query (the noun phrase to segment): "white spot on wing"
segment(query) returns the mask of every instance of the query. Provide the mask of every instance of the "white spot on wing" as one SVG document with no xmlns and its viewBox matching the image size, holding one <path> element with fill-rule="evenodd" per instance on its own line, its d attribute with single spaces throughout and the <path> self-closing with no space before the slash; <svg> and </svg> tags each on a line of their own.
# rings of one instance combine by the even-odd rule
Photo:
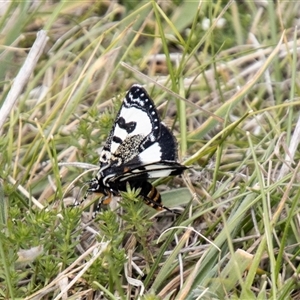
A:
<svg viewBox="0 0 300 300">
<path fill-rule="evenodd" d="M 167 177 L 171 174 L 172 170 L 160 170 L 158 171 L 149 171 L 148 174 L 149 177 L 147 178 L 154 178 Z"/>
<path fill-rule="evenodd" d="M 152 124 L 150 119 L 147 113 L 146 112 L 134 107 L 130 107 L 128 108 L 123 106 L 121 110 L 120 116 L 123 117 L 126 123 L 131 122 L 136 122 L 137 124 L 135 130 L 129 134 L 127 132 L 125 129 L 120 128 L 118 124 L 116 124 L 115 129 L 113 135 L 119 138 L 123 141 L 125 140 L 127 136 L 131 136 L 138 135 L 146 136 L 150 134 L 152 131 Z M 111 153 L 115 153 L 120 144 L 112 141 L 111 146 Z"/>
<path fill-rule="evenodd" d="M 139 158 L 142 164 L 149 164 L 160 161 L 162 153 L 161 152 L 161 148 L 159 145 L 159 143 L 154 143 L 149 147 L 139 154 Z"/>
<path fill-rule="evenodd" d="M 157 164 L 147 165 L 149 166 L 144 166 L 145 168 L 148 172 L 148 178 L 153 178 L 168 177 L 175 169 L 175 168 L 173 169 L 170 165 L 166 165 L 158 163 Z"/>
</svg>

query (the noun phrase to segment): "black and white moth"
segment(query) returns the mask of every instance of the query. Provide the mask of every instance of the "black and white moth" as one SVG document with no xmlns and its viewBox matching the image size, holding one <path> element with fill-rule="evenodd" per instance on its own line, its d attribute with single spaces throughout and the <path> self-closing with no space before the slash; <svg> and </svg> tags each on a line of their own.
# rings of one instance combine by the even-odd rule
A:
<svg viewBox="0 0 300 300">
<path fill-rule="evenodd" d="M 157 190 L 148 180 L 153 178 L 157 178 L 178 175 L 182 173 L 187 167 L 180 164 L 177 160 L 177 143 L 171 131 L 161 122 L 153 101 L 142 86 L 134 83 L 127 93 L 115 120 L 113 127 L 107 139 L 99 158 L 100 168 L 95 178 L 89 181 L 88 193 L 102 193 L 104 196 L 100 204 L 105 203 L 109 203 L 112 195 L 118 195 L 123 191 L 127 190 L 126 185 L 128 182 L 131 188 L 140 189 L 139 197 L 143 199 L 146 204 L 158 210 L 165 209 L 171 211 L 161 203 L 161 196 Z"/>
</svg>

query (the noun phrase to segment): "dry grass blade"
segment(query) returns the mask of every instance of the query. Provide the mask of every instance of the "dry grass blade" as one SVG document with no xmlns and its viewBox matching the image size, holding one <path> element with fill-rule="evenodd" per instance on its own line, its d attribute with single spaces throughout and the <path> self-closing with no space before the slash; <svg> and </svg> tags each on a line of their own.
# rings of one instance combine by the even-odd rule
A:
<svg viewBox="0 0 300 300">
<path fill-rule="evenodd" d="M 10 90 L 0 110 L 0 131 L 1 131 L 7 117 L 11 111 L 22 91 L 25 85 L 28 83 L 29 79 L 33 72 L 39 59 L 42 54 L 48 39 L 46 31 L 41 30 L 37 34 L 37 38 L 31 48 L 26 60 L 25 61 L 18 74 L 14 80 Z"/>
</svg>

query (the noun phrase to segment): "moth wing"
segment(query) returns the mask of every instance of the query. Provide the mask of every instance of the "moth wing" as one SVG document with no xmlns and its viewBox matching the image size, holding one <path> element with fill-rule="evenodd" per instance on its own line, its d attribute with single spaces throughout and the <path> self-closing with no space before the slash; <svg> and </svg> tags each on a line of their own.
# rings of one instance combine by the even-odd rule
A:
<svg viewBox="0 0 300 300">
<path fill-rule="evenodd" d="M 125 97 L 122 105 L 118 113 L 113 127 L 100 155 L 100 168 L 108 166 L 113 167 L 123 165 L 130 161 L 136 161 L 137 164 L 146 164 L 160 160 L 176 160 L 177 156 L 177 151 L 175 138 L 165 125 L 161 123 L 158 113 L 152 100 L 144 88 L 136 84 L 130 88 Z"/>
<path fill-rule="evenodd" d="M 118 180 L 122 181 L 127 180 L 132 180 L 136 178 L 139 180 L 144 180 L 150 178 L 158 178 L 181 174 L 186 167 L 180 165 L 177 161 L 177 152 L 176 141 L 174 137 L 167 127 L 164 124 L 160 124 L 161 128 L 161 134 L 158 140 L 145 149 L 139 149 L 132 158 L 132 159 L 119 165 L 118 164 L 110 165 L 110 168 L 105 167 L 103 170 L 103 176 L 110 176 L 109 182 L 113 182 Z M 125 151 L 127 146 L 125 142 L 119 148 Z"/>
<path fill-rule="evenodd" d="M 179 175 L 184 171 L 187 167 L 177 162 L 173 161 L 160 161 L 145 165 L 141 165 L 133 167 L 133 166 L 127 167 L 129 166 L 124 166 L 123 172 L 118 175 L 111 177 L 109 181 L 133 181 L 131 180 L 140 181 L 151 179 L 165 177 Z"/>
</svg>

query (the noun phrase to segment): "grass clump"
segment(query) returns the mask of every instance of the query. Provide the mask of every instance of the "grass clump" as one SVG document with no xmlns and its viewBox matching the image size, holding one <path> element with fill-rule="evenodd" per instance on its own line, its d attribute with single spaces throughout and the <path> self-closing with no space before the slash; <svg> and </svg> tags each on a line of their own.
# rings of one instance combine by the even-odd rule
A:
<svg viewBox="0 0 300 300">
<path fill-rule="evenodd" d="M 11 2 L 5 6 L 0 25 L 2 39 L 0 76 L 1 92 L 1 116 L 9 94 L 24 62 L 38 30 L 46 28 L 49 39 L 30 78 L 17 95 L 15 104 L 8 110 L 8 116 L 1 119 L 0 152 L 0 217 L 0 299 L 11 299 L 138 299 L 297 299 L 299 295 L 299 171 L 298 156 L 299 130 L 298 34 L 297 27 L 299 6 L 296 2 L 270 3 L 222 1 L 197 3 L 192 1 L 119 3 L 111 2 L 43 2 L 36 4 Z M 161 192 L 164 205 L 182 212 L 179 217 L 168 212 L 158 213 L 144 204 L 137 196 L 137 191 L 128 189 L 119 202 L 114 201 L 92 220 L 92 214 L 97 195 L 92 195 L 79 207 L 73 207 L 73 201 L 83 199 L 87 183 L 97 169 L 99 153 L 109 132 L 125 92 L 134 83 L 144 84 L 157 105 L 163 121 L 169 126 L 178 140 L 180 161 L 190 167 L 183 177 L 157 180 L 155 184 Z"/>
</svg>

